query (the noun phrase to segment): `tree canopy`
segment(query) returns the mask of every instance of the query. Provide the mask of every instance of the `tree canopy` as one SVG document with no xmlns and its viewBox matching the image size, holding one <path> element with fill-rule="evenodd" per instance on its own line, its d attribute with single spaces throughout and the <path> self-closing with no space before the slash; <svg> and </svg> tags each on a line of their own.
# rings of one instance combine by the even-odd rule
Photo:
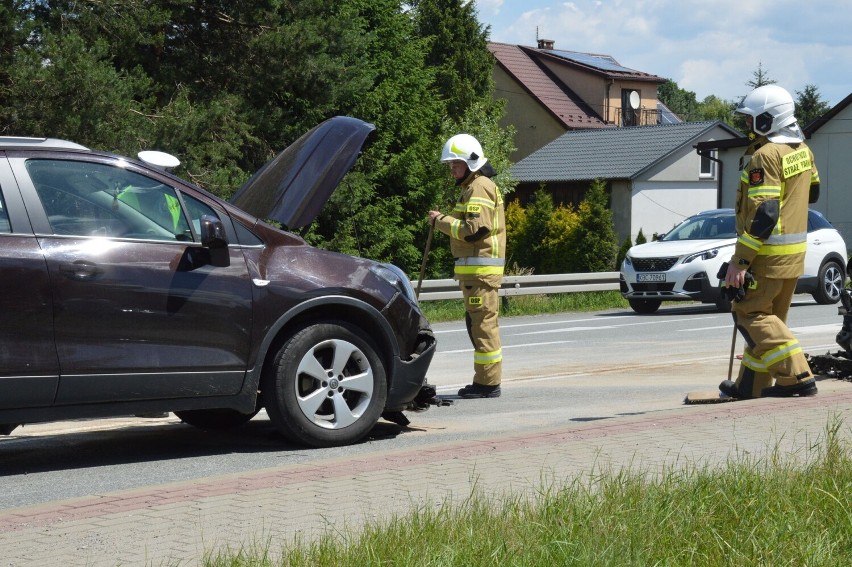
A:
<svg viewBox="0 0 852 567">
<path fill-rule="evenodd" d="M 398 264 L 411 274 L 417 269 L 427 230 L 426 211 L 443 205 L 451 178 L 438 159 L 444 140 L 464 127 L 479 137 L 495 165 L 507 164 L 512 134 L 496 126 L 503 108 L 492 100 L 491 55 L 487 50 L 488 32 L 476 19 L 475 3 L 462 0 L 302 0 L 293 3 L 280 0 L 3 0 L 0 10 L 0 132 L 4 135 L 61 137 L 95 148 L 132 156 L 144 148 L 175 153 L 183 162 L 177 173 L 226 199 L 259 167 L 319 122 L 335 115 L 352 115 L 377 126 L 361 159 L 322 214 L 304 235 L 311 243 Z"/>
<path fill-rule="evenodd" d="M 734 113 L 739 101 L 724 100 L 712 95 L 699 102 L 694 92 L 680 88 L 674 81 L 668 79 L 658 87 L 658 99 L 684 121 L 720 120 L 742 131 L 746 129 L 744 116 Z M 821 96 L 816 85 L 808 84 L 803 91 L 795 91 L 795 114 L 799 124 L 803 127 L 828 111 L 831 107 Z M 752 73 L 752 78 L 744 84 L 752 89 L 766 85 L 777 83 L 759 61 L 758 66 Z"/>
</svg>

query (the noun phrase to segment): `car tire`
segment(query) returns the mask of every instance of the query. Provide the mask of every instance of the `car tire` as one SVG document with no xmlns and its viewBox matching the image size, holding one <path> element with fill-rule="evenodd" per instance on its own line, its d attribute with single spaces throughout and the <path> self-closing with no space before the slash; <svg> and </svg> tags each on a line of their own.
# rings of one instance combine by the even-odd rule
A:
<svg viewBox="0 0 852 567">
<path fill-rule="evenodd" d="M 838 302 L 840 298 L 841 292 L 845 284 L 845 275 L 843 267 L 835 261 L 831 260 L 822 265 L 818 273 L 817 283 L 817 287 L 812 295 L 815 301 L 820 304 L 833 304 Z"/>
<path fill-rule="evenodd" d="M 629 299 L 628 302 L 631 308 L 638 314 L 652 314 L 658 310 L 662 302 L 661 300 L 645 299 Z"/>
<path fill-rule="evenodd" d="M 284 343 L 276 355 L 271 371 L 265 375 L 262 387 L 265 408 L 273 425 L 290 440 L 313 447 L 329 447 L 347 445 L 359 441 L 374 427 L 383 412 L 387 397 L 386 373 L 376 348 L 366 333 L 354 326 L 340 320 L 315 324 L 302 328 Z"/>
<path fill-rule="evenodd" d="M 222 430 L 233 429 L 241 426 L 248 422 L 257 414 L 257 410 L 248 414 L 241 413 L 232 409 L 222 408 L 224 409 L 209 409 L 177 411 L 173 413 L 183 422 L 195 427 L 206 430 Z"/>
</svg>

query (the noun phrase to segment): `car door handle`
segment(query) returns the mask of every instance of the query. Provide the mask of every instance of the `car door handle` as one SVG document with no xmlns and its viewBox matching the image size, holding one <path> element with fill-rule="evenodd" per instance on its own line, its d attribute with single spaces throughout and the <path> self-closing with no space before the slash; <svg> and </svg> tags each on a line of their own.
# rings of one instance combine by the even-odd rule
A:
<svg viewBox="0 0 852 567">
<path fill-rule="evenodd" d="M 60 273 L 71 279 L 80 280 L 89 280 L 94 278 L 104 272 L 93 263 L 84 261 L 76 261 L 72 263 L 64 263 L 60 264 L 59 269 Z"/>
</svg>

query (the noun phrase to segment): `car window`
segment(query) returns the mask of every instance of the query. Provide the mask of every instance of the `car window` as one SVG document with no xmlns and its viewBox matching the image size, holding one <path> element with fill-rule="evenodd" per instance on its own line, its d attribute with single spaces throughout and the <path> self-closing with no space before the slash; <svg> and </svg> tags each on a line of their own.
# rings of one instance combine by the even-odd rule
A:
<svg viewBox="0 0 852 567">
<path fill-rule="evenodd" d="M 166 240 L 191 240 L 191 233 L 174 189 L 155 180 L 120 167 L 80 161 L 31 159 L 26 162 L 26 166 L 46 213 L 53 233 L 62 235 L 115 237 Z"/>
<path fill-rule="evenodd" d="M 833 225 L 818 212 L 813 210 L 808 210 L 808 232 L 812 232 L 816 230 L 823 229 L 829 229 L 834 228 Z"/>
<path fill-rule="evenodd" d="M 698 216 L 689 218 L 665 235 L 663 240 L 668 241 L 692 240 L 715 239 L 723 239 L 736 237 L 735 223 L 735 218 L 733 214 L 728 215 Z"/>
<path fill-rule="evenodd" d="M 185 193 L 182 193 L 187 212 L 196 234 L 200 233 L 201 221 L 201 216 L 208 215 L 221 219 L 220 215 L 215 212 L 214 209 L 203 202 Z"/>
<path fill-rule="evenodd" d="M 11 233 L 11 227 L 9 219 L 8 214 L 3 196 L 2 191 L 0 191 L 0 233 Z"/>
<path fill-rule="evenodd" d="M 257 246 L 265 244 L 256 234 L 239 222 L 234 222 L 238 241 L 242 246 Z"/>
</svg>

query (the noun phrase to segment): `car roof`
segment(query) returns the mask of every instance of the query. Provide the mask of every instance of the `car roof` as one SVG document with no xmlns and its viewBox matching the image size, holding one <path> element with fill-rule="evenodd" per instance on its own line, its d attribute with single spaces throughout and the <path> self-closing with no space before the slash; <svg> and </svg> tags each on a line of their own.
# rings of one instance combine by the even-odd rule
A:
<svg viewBox="0 0 852 567">
<path fill-rule="evenodd" d="M 362 151 L 365 141 L 375 129 L 374 125 L 353 117 L 335 116 L 321 123 L 305 134 L 258 170 L 230 199 L 230 204 L 257 218 L 274 219 L 290 230 L 303 228 L 312 222 L 345 175 L 351 168 Z M 54 138 L 0 136 L 0 149 L 77 151 L 123 158 L 119 155 L 93 151 L 79 144 Z M 193 185 L 167 171 L 180 161 L 164 152 L 140 152 L 139 160 L 187 184 Z"/>
<path fill-rule="evenodd" d="M 76 143 L 64 140 L 53 138 L 26 137 L 10 136 L 0 136 L 0 148 L 14 148 L 18 149 L 22 148 L 31 149 L 68 149 L 89 151 L 89 148 Z"/>
<path fill-rule="evenodd" d="M 729 214 L 734 213 L 734 209 L 730 208 L 721 208 L 719 209 L 706 210 L 691 216 L 695 217 L 696 216 L 716 215 L 721 214 Z"/>
</svg>

